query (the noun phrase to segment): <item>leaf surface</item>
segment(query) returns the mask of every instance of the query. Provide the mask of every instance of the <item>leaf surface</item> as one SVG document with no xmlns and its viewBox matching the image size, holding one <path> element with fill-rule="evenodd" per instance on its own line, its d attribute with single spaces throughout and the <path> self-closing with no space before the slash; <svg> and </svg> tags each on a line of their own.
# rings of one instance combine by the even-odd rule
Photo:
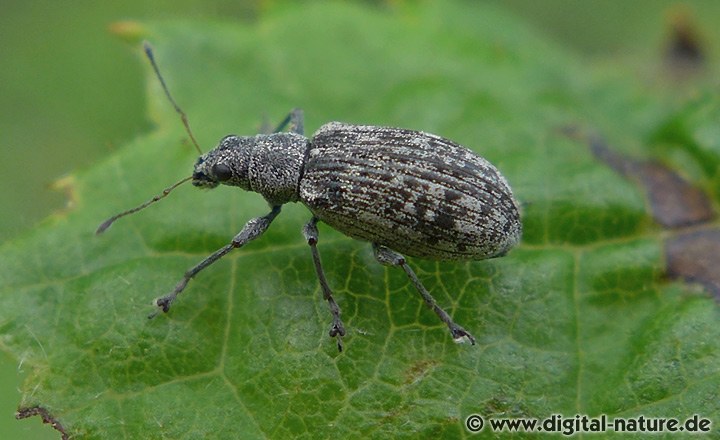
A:
<svg viewBox="0 0 720 440">
<path fill-rule="evenodd" d="M 148 321 L 152 299 L 170 291 L 185 270 L 230 240 L 249 219 L 269 211 L 261 197 L 227 187 L 203 192 L 184 186 L 154 207 L 120 221 L 99 238 L 93 232 L 103 218 L 140 203 L 191 171 L 196 155 L 155 78 L 149 77 L 150 112 L 158 127 L 118 150 L 113 156 L 67 181 L 77 208 L 52 218 L 23 237 L 2 246 L 0 260 L 0 345 L 28 370 L 21 407 L 42 406 L 71 434 L 83 438 L 224 438 L 465 437 L 464 418 L 474 413 L 489 417 L 546 417 L 555 415 L 688 417 L 695 413 L 720 421 L 719 328 L 716 304 L 699 289 L 665 278 L 664 241 L 668 234 L 652 219 L 643 188 L 594 156 L 585 139 L 566 135 L 569 125 L 604 136 L 612 147 L 642 157 L 656 155 L 658 138 L 683 151 L 686 139 L 697 131 L 683 164 L 700 156 L 717 162 L 719 153 L 710 122 L 695 106 L 669 108 L 665 97 L 620 79 L 601 77 L 518 22 L 486 6 L 443 1 L 443 6 L 423 5 L 389 13 L 353 5 L 316 5 L 268 14 L 258 24 L 166 22 L 144 25 L 168 85 L 187 114 L 205 151 L 226 133 L 254 134 L 267 114 L 272 124 L 294 107 L 304 107 L 308 134 L 330 120 L 411 128 L 436 133 L 468 146 L 498 166 L 524 205 L 524 243 L 502 259 L 462 263 L 412 260 L 412 266 L 440 304 L 477 338 L 477 346 L 455 344 L 400 270 L 378 266 L 369 247 L 321 225 L 319 249 L 349 332 L 341 354 L 327 335 L 330 320 L 301 231 L 310 214 L 302 205 L 289 205 L 262 238 L 222 259 L 193 280 L 168 314 Z M 694 177 L 700 188 L 718 187 L 712 168 L 700 169 Z"/>
</svg>

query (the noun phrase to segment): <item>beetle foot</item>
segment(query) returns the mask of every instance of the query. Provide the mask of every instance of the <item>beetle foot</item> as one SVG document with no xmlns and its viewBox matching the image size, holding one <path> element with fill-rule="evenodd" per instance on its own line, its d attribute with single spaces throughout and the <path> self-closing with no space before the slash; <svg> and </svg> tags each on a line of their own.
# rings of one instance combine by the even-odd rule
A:
<svg viewBox="0 0 720 440">
<path fill-rule="evenodd" d="M 452 323 L 449 326 L 453 339 L 457 342 L 461 342 L 465 338 L 470 341 L 471 345 L 475 345 L 476 341 L 474 337 L 470 333 L 460 326 L 456 324 Z"/>
<path fill-rule="evenodd" d="M 342 322 L 338 316 L 333 316 L 333 322 L 330 329 L 329 334 L 330 337 L 335 337 L 337 342 L 338 349 L 339 353 L 343 351 L 342 337 L 346 335 L 346 331 Z"/>
<path fill-rule="evenodd" d="M 175 293 L 158 298 L 152 303 L 159 308 L 155 312 L 151 313 L 148 317 L 148 319 L 152 319 L 158 315 L 160 311 L 167 313 L 169 310 L 172 303 L 176 297 Z"/>
</svg>

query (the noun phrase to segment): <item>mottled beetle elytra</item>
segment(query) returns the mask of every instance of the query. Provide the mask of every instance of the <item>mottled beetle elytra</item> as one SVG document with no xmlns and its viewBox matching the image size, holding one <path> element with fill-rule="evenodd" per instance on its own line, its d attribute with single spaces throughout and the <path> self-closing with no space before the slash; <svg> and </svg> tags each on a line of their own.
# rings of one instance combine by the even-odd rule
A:
<svg viewBox="0 0 720 440">
<path fill-rule="evenodd" d="M 166 312 L 193 277 L 231 251 L 261 236 L 280 212 L 283 203 L 302 202 L 313 215 L 302 231 L 310 249 L 315 269 L 324 298 L 328 303 L 332 319 L 329 335 L 336 338 L 339 351 L 343 349 L 342 338 L 346 333 L 339 308 L 324 274 L 318 249 L 318 222 L 322 222 L 351 237 L 371 243 L 378 263 L 402 268 L 425 302 L 447 326 L 456 341 L 468 340 L 475 345 L 475 338 L 448 315 L 437 303 L 407 263 L 403 255 L 438 260 L 478 260 L 502 256 L 519 242 L 522 230 L 518 205 L 506 180 L 494 166 L 468 149 L 440 136 L 406 129 L 330 122 L 322 126 L 309 138 L 304 136 L 303 112 L 296 108 L 269 134 L 224 137 L 215 148 L 203 154 L 192 133 L 186 116 L 172 97 L 156 64 L 151 46 L 145 42 L 144 50 L 167 97 L 180 117 L 191 140 L 200 153 L 191 176 L 184 178 L 141 205 L 113 216 L 99 226 L 97 233 L 102 233 L 117 219 L 136 212 L 165 197 L 176 187 L 191 180 L 193 185 L 202 188 L 214 188 L 221 184 L 235 186 L 261 194 L 271 207 L 270 213 L 251 219 L 231 241 L 187 271 L 172 292 L 155 300 L 158 311 Z"/>
</svg>

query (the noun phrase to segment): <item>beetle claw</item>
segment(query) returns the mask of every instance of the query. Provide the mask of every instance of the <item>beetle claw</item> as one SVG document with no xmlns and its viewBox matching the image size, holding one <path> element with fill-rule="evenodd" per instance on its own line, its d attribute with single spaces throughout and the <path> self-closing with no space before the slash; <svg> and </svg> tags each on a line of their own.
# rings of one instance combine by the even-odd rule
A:
<svg viewBox="0 0 720 440">
<path fill-rule="evenodd" d="M 465 338 L 470 341 L 471 345 L 475 345 L 476 341 L 474 337 L 468 332 L 463 328 L 457 325 L 450 328 L 453 339 L 457 342 L 461 342 Z"/>
</svg>

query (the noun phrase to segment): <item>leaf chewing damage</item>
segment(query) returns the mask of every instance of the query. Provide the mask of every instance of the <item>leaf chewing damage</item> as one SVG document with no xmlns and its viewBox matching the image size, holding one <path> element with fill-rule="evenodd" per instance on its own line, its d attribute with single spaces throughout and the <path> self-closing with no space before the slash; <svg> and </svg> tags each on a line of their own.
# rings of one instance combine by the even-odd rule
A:
<svg viewBox="0 0 720 440">
<path fill-rule="evenodd" d="M 678 174 L 666 166 L 654 160 L 638 160 L 623 155 L 613 150 L 600 138 L 596 136 L 589 136 L 587 141 L 593 154 L 623 176 L 640 184 L 646 192 L 654 219 L 661 225 L 667 228 L 676 228 L 706 223 L 715 217 L 709 198 L 701 189 L 694 186 Z"/>
<path fill-rule="evenodd" d="M 640 160 L 631 158 L 611 149 L 604 140 L 597 136 L 580 134 L 576 128 L 568 128 L 563 131 L 569 137 L 587 142 L 592 153 L 599 159 L 626 178 L 636 181 L 646 192 L 653 217 L 662 227 L 675 229 L 706 224 L 714 220 L 716 215 L 712 208 L 711 200 L 705 192 L 693 185 L 668 167 L 654 160 Z M 705 288 L 718 300 L 720 300 L 720 274 L 717 270 L 717 255 L 720 255 L 720 230 L 713 228 L 697 231 L 695 227 L 693 231 L 670 235 L 665 242 L 666 273 L 672 279 L 677 279 L 701 284 Z"/>
<path fill-rule="evenodd" d="M 712 293 L 716 300 L 720 301 L 720 274 L 717 257 L 720 253 L 720 230 L 716 229 L 695 231 L 678 235 L 668 239 L 665 244 L 668 276 L 674 279 L 680 278 L 690 282 L 698 282 Z"/>
<path fill-rule="evenodd" d="M 64 427 L 63 427 L 59 421 L 52 416 L 48 410 L 40 406 L 32 406 L 34 407 L 19 408 L 15 415 L 16 419 L 20 420 L 23 419 L 38 415 L 42 418 L 42 422 L 46 424 L 50 424 L 54 429 L 61 433 L 62 440 L 67 440 L 70 438 Z"/>
</svg>

